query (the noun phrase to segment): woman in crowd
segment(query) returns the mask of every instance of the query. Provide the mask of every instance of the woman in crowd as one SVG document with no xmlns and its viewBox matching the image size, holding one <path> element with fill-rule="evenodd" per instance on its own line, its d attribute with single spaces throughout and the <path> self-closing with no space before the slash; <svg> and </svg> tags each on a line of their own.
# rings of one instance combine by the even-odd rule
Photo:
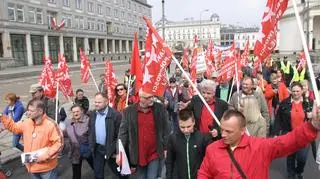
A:
<svg viewBox="0 0 320 179">
<path fill-rule="evenodd" d="M 276 128 L 277 133 L 282 135 L 287 133 L 300 126 L 307 121 L 312 118 L 312 113 L 313 101 L 306 101 L 303 97 L 303 86 L 298 82 L 293 82 L 291 86 L 291 92 L 292 90 L 291 96 L 286 99 L 280 103 L 277 115 L 276 122 Z M 303 174 L 305 164 L 306 164 L 307 157 L 309 146 L 306 147 L 299 150 L 295 153 L 287 157 L 287 165 L 288 179 L 297 177 L 299 178 L 303 178 L 302 174 Z"/>
<path fill-rule="evenodd" d="M 118 84 L 115 89 L 115 93 L 116 97 L 115 98 L 114 105 L 113 107 L 121 113 L 122 113 L 124 109 L 126 106 L 127 89 L 125 85 L 123 84 Z"/>
<path fill-rule="evenodd" d="M 89 135 L 88 131 L 89 127 L 88 128 L 89 122 L 89 116 L 85 115 L 82 108 L 79 104 L 76 104 L 71 107 L 72 116 L 72 120 L 71 125 L 69 125 L 64 133 L 65 136 L 69 138 L 69 148 L 70 146 L 69 154 L 69 158 L 72 164 L 73 175 L 73 179 L 81 179 L 81 175 L 82 159 L 86 159 L 89 165 L 93 168 L 93 162 L 92 157 L 89 146 L 89 141 L 88 137 Z"/>
<path fill-rule="evenodd" d="M 20 102 L 20 97 L 15 94 L 16 93 L 8 93 L 5 97 L 5 102 L 8 104 L 4 110 L 4 112 L 3 113 L 11 118 L 16 122 L 20 121 L 24 113 L 24 107 L 21 101 Z M 13 134 L 12 144 L 13 146 L 21 151 L 25 150 L 24 149 L 23 145 L 22 145 L 19 143 L 21 136 L 20 134 Z"/>
</svg>

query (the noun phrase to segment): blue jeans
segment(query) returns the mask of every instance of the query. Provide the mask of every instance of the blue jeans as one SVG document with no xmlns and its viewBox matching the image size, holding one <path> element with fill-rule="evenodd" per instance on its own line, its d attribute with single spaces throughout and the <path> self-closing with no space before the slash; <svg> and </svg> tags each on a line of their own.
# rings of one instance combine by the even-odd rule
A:
<svg viewBox="0 0 320 179">
<path fill-rule="evenodd" d="M 142 167 L 137 167 L 137 171 L 139 175 L 139 179 L 157 179 L 158 175 L 157 177 L 158 173 L 159 167 L 161 167 L 161 160 L 157 159 L 156 159 L 152 161 L 146 166 Z"/>
<path fill-rule="evenodd" d="M 21 136 L 22 135 L 19 135 L 13 134 L 12 142 L 12 146 L 18 149 L 23 152 L 24 150 L 24 146 L 19 143 Z"/>
<path fill-rule="evenodd" d="M 55 168 L 56 169 L 52 169 L 51 171 L 39 173 L 31 173 L 32 179 L 57 179 L 58 177 L 57 173 L 57 169 Z"/>
<path fill-rule="evenodd" d="M 299 150 L 295 153 L 287 157 L 287 168 L 288 176 L 291 177 L 295 177 L 296 173 L 297 174 L 301 175 L 303 173 L 304 169 L 307 159 L 309 147 L 309 144 L 308 146 Z"/>
</svg>

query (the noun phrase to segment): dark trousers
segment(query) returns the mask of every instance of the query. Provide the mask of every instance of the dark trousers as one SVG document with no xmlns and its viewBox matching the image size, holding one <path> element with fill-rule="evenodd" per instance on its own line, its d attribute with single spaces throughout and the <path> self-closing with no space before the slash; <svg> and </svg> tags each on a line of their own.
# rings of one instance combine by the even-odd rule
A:
<svg viewBox="0 0 320 179">
<path fill-rule="evenodd" d="M 288 175 L 289 177 L 293 177 L 297 174 L 300 175 L 303 173 L 304 169 L 307 159 L 308 154 L 309 146 L 306 147 L 299 150 L 295 153 L 287 157 L 287 169 Z"/>
<path fill-rule="evenodd" d="M 81 179 L 81 174 L 82 162 L 83 160 L 81 159 L 79 164 L 72 164 L 73 175 L 73 179 Z M 93 169 L 93 160 L 92 155 L 91 157 L 86 159 L 86 160 L 92 169 Z"/>
<path fill-rule="evenodd" d="M 111 175 L 110 178 L 126 178 L 119 175 L 119 171 L 118 173 L 117 168 L 116 159 L 114 158 L 110 158 L 106 160 L 105 157 L 106 153 L 105 151 L 105 147 L 101 145 L 97 144 L 95 145 L 97 146 L 94 153 L 93 162 L 95 179 L 104 179 L 104 169 L 106 162 L 107 164 L 108 172 L 109 170 L 108 176 Z"/>
</svg>

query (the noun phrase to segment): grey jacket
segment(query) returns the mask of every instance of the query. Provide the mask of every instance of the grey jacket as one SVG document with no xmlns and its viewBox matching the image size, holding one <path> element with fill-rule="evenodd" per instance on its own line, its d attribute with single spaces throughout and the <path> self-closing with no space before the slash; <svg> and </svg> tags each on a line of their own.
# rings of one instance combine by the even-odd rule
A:
<svg viewBox="0 0 320 179">
<path fill-rule="evenodd" d="M 69 145 L 70 149 L 68 155 L 69 158 L 72 164 L 79 164 L 80 162 L 80 143 L 88 143 L 89 132 L 88 134 L 89 117 L 86 115 L 85 115 L 77 122 L 72 122 L 66 129 L 65 135 L 69 138 Z M 75 133 L 76 131 L 76 135 Z"/>
<path fill-rule="evenodd" d="M 122 142 L 126 150 L 127 156 L 129 157 L 129 161 L 132 166 L 138 166 L 138 113 L 137 111 L 138 103 L 131 105 L 124 110 L 123 114 L 123 118 L 121 122 L 118 137 Z M 154 102 L 152 109 L 155 122 L 157 152 L 159 159 L 164 159 L 164 150 L 166 149 L 168 137 L 170 132 L 168 119 L 169 120 L 167 111 L 164 105 Z"/>
</svg>

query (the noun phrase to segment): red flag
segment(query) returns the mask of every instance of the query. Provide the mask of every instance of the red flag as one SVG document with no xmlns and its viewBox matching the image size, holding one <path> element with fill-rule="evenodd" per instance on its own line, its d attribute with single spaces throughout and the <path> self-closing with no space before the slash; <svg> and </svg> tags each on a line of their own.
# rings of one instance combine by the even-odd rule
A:
<svg viewBox="0 0 320 179">
<path fill-rule="evenodd" d="M 183 67 L 184 69 L 188 69 L 189 65 L 189 49 L 184 49 L 184 53 L 182 58 L 183 62 Z"/>
<path fill-rule="evenodd" d="M 306 66 L 306 57 L 304 51 L 303 51 L 299 53 L 299 57 L 298 60 L 299 58 L 299 63 L 297 65 L 297 70 L 302 69 Z"/>
<path fill-rule="evenodd" d="M 54 28 L 54 31 L 57 27 L 56 18 L 54 17 L 53 16 L 51 26 L 53 30 Z"/>
<path fill-rule="evenodd" d="M 80 69 L 81 75 L 81 79 L 82 83 L 86 84 L 88 81 L 90 77 L 90 71 L 89 73 L 91 66 L 90 61 L 88 59 L 84 52 L 83 52 L 81 48 L 80 49 L 80 59 L 81 65 Z"/>
<path fill-rule="evenodd" d="M 68 97 L 74 96 L 73 90 L 70 77 L 69 74 L 69 69 L 64 56 L 62 53 L 59 53 L 58 58 L 58 69 L 56 73 L 56 79 L 59 84 L 59 89 L 63 94 L 64 96 Z"/>
<path fill-rule="evenodd" d="M 58 30 L 59 30 L 65 26 L 65 19 L 63 19 L 60 23 L 57 29 Z"/>
<path fill-rule="evenodd" d="M 218 80 L 221 82 L 226 82 L 230 80 L 234 76 L 235 68 L 235 58 L 236 60 L 235 51 L 235 44 L 234 42 L 232 46 L 228 51 L 228 53 L 224 60 L 224 61 L 220 70 L 219 71 L 218 76 Z"/>
<path fill-rule="evenodd" d="M 208 43 L 208 45 L 205 58 L 206 64 L 206 70 L 205 75 L 210 78 L 215 69 L 214 66 L 213 62 L 214 58 L 213 53 L 213 47 L 214 49 L 213 41 L 210 39 Z"/>
<path fill-rule="evenodd" d="M 260 59 L 258 58 L 256 58 L 253 63 L 253 75 L 256 75 L 258 71 L 262 71 L 262 64 Z"/>
<path fill-rule="evenodd" d="M 272 52 L 276 46 L 277 42 L 277 25 L 279 21 L 286 9 L 288 4 L 288 0 L 268 0 L 265 11 L 264 10 L 263 18 L 261 23 L 262 27 L 260 34 L 260 38 L 256 41 L 254 50 L 254 54 L 261 60 L 265 60 Z"/>
<path fill-rule="evenodd" d="M 139 54 L 138 41 L 137 37 L 137 33 L 135 33 L 134 36 L 134 40 L 132 53 L 130 73 L 131 75 L 135 75 L 135 94 L 139 94 L 138 93 L 142 86 L 142 80 L 143 76 L 140 59 Z"/>
<path fill-rule="evenodd" d="M 241 66 L 238 67 L 240 67 L 247 66 L 249 62 L 249 56 L 250 52 L 249 45 L 249 40 L 247 40 L 246 45 L 242 54 L 241 55 Z"/>
<path fill-rule="evenodd" d="M 109 59 L 107 60 L 105 64 L 105 88 L 107 91 L 108 96 L 109 98 L 109 102 L 111 105 L 112 107 L 115 97 L 115 88 L 117 84 L 118 83 L 114 72 L 113 71 L 113 66 Z"/>
<path fill-rule="evenodd" d="M 44 67 L 43 67 L 41 75 L 39 81 L 42 86 L 44 91 L 44 95 L 49 97 L 50 98 L 55 98 L 56 94 L 55 76 L 52 65 L 51 58 L 49 57 L 44 57 Z"/>
<path fill-rule="evenodd" d="M 143 71 L 144 73 L 142 87 L 143 91 L 157 96 L 163 96 L 164 91 L 167 85 L 166 70 L 167 66 L 171 63 L 172 53 L 171 51 L 159 35 L 150 22 L 146 17 L 143 17 L 146 23 L 148 28 L 147 33 L 145 49 L 145 60 L 144 58 L 145 63 Z"/>
</svg>

